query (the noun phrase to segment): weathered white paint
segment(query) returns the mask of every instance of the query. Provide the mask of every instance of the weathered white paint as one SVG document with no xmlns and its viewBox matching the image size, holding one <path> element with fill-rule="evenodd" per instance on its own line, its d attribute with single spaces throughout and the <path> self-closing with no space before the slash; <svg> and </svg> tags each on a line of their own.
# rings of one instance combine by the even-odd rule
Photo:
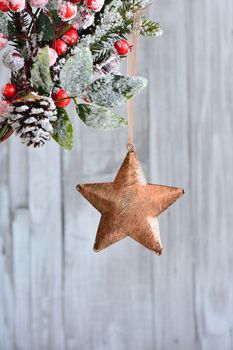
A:
<svg viewBox="0 0 233 350">
<path fill-rule="evenodd" d="M 13 254 L 14 276 L 14 296 L 15 300 L 14 309 L 14 327 L 15 347 L 18 349 L 30 350 L 32 347 L 31 335 L 30 328 L 31 330 L 30 313 L 30 238 L 29 215 L 28 209 L 17 209 L 15 213 L 12 225 Z M 28 336 L 22 337 L 23 333 Z"/>
<path fill-rule="evenodd" d="M 146 175 L 151 182 L 182 186 L 186 189 L 186 196 L 166 213 L 161 216 L 160 223 L 165 255 L 160 259 L 128 239 L 99 254 L 92 253 L 92 247 L 100 215 L 74 190 L 77 182 L 112 181 L 125 155 L 126 129 L 107 133 L 95 131 L 84 127 L 74 114 L 76 142 L 73 152 L 61 152 L 53 142 L 41 151 L 28 150 L 14 138 L 0 147 L 0 350 L 190 350 L 229 350 L 233 348 L 233 258 L 232 211 L 231 204 L 233 192 L 233 140 L 232 103 L 233 51 L 232 32 L 233 4 L 231 0 L 163 0 L 150 7 L 150 15 L 159 19 L 163 25 L 165 33 L 162 39 L 154 40 L 142 40 L 137 73 L 149 78 L 150 86 L 136 102 L 135 144 Z M 5 75 L 1 74 L 1 84 L 6 80 Z"/>
</svg>

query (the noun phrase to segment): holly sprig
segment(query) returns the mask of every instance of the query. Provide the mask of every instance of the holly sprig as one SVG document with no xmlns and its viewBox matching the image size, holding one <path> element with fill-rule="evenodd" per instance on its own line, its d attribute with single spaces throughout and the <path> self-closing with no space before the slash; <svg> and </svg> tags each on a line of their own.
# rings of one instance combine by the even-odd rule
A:
<svg viewBox="0 0 233 350">
<path fill-rule="evenodd" d="M 111 70 L 111 59 L 117 63 L 126 57 L 130 49 L 126 36 L 132 31 L 134 13 L 145 6 L 146 0 L 106 0 L 101 8 L 97 11 L 88 7 L 92 2 L 81 1 L 74 5 L 68 1 L 62 1 L 66 5 L 76 6 L 77 14 L 87 11 L 93 18 L 93 23 L 85 27 L 74 27 L 75 19 L 67 20 L 59 9 L 48 6 L 35 9 L 31 5 L 32 0 L 28 0 L 25 8 L 18 12 L 12 10 L 5 13 L 0 12 L 0 32 L 7 34 L 10 44 L 24 59 L 24 66 L 17 71 L 12 71 L 11 78 L 11 84 L 17 88 L 17 94 L 5 96 L 10 104 L 18 98 L 22 98 L 32 93 L 52 97 L 57 105 L 57 111 L 58 115 L 57 122 L 53 122 L 54 132 L 53 137 L 63 148 L 71 149 L 73 135 L 71 121 L 65 109 L 72 99 L 79 118 L 88 126 L 105 130 L 127 125 L 126 119 L 115 114 L 111 109 L 126 102 L 130 98 L 141 92 L 147 84 L 146 79 L 138 77 L 123 77 Z M 159 24 L 143 17 L 141 27 L 141 35 L 158 35 L 162 32 Z M 0 142 L 11 136 L 13 130 L 6 120 L 0 126 Z M 58 55 L 55 62 L 51 64 L 51 51 Z M 96 73 L 101 73 L 103 78 L 97 78 Z M 76 36 L 77 40 L 72 42 L 73 38 L 68 35 Z"/>
</svg>

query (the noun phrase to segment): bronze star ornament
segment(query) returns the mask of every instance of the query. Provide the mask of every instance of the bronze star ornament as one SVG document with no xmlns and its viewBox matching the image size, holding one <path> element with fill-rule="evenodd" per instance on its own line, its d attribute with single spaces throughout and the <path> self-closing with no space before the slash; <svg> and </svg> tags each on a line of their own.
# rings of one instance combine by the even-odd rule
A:
<svg viewBox="0 0 233 350">
<path fill-rule="evenodd" d="M 77 189 L 101 214 L 101 218 L 94 246 L 94 250 L 98 252 L 106 248 L 128 236 L 129 236 L 142 245 L 158 255 L 162 255 L 163 249 L 161 242 L 158 221 L 157 217 L 163 212 L 184 194 L 184 190 L 179 188 L 159 185 L 148 184 L 146 180 L 134 149 L 128 152 L 128 153 L 114 181 L 109 183 L 89 184 L 78 185 Z"/>
</svg>

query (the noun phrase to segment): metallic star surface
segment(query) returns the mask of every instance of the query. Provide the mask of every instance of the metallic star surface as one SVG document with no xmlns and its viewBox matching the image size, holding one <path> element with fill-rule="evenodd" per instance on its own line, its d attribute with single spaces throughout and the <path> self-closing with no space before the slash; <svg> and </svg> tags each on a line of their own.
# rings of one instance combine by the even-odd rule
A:
<svg viewBox="0 0 233 350">
<path fill-rule="evenodd" d="M 159 255 L 164 251 L 161 243 L 159 227 L 157 217 L 185 193 L 180 188 L 148 184 L 146 180 L 137 157 L 135 151 L 129 151 L 114 181 L 110 183 L 88 184 L 78 185 L 77 189 L 101 214 L 101 218 L 94 246 L 94 250 L 98 252 L 104 249 L 128 236 L 129 236 L 145 247 Z"/>
</svg>

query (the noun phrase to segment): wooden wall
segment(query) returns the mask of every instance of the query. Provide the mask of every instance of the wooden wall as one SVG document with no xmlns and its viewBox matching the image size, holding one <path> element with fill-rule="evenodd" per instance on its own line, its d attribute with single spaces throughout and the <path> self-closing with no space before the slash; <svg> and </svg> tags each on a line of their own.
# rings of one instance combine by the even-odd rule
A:
<svg viewBox="0 0 233 350">
<path fill-rule="evenodd" d="M 186 189 L 186 196 L 160 218 L 160 223 L 165 251 L 163 258 L 158 258 L 128 238 L 98 255 L 91 251 L 99 218 L 99 214 L 74 190 L 77 182 L 106 181 L 112 180 L 125 155 L 126 129 L 107 133 L 90 130 L 81 124 L 74 115 L 76 141 L 74 150 L 69 153 L 60 151 L 56 144 L 51 143 L 41 151 L 28 150 L 15 139 L 0 146 L 0 350 L 233 350 L 233 233 L 232 229 L 233 167 L 233 4 L 232 0 L 160 0 L 151 7 L 150 13 L 162 22 L 165 34 L 158 40 L 142 40 L 139 61 L 139 74 L 149 77 L 150 85 L 146 92 L 137 100 L 136 137 L 137 150 L 148 180 L 157 183 L 182 186 Z M 1 70 L 1 84 L 6 80 L 6 74 Z"/>
</svg>

